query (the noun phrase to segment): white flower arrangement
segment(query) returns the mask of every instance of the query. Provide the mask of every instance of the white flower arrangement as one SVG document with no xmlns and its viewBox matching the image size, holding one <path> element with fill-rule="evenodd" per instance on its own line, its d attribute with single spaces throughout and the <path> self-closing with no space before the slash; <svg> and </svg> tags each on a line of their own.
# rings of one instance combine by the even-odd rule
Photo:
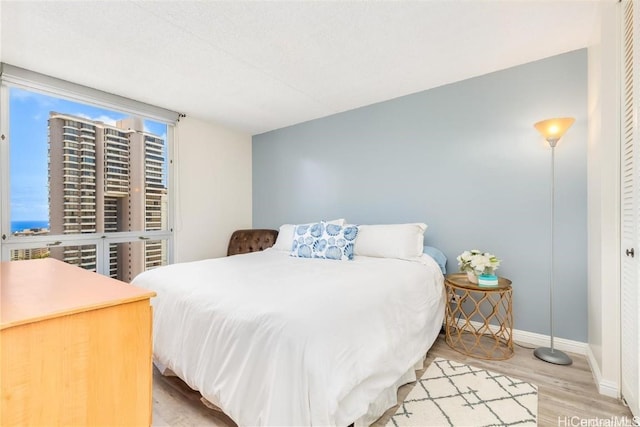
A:
<svg viewBox="0 0 640 427">
<path fill-rule="evenodd" d="M 501 261 L 495 255 L 477 250 L 472 250 L 470 251 L 465 251 L 457 257 L 458 264 L 460 268 L 460 271 L 467 272 L 472 272 L 477 275 L 485 274 L 492 275 L 499 266 Z"/>
</svg>

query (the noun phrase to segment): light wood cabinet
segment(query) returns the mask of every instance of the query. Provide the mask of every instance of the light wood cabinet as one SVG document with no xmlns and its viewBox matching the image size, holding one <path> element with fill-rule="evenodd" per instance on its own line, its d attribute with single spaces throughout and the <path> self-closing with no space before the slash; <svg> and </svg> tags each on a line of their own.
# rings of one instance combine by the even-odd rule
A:
<svg viewBox="0 0 640 427">
<path fill-rule="evenodd" d="M 4 426 L 25 425 L 149 426 L 151 422 L 152 356 L 151 330 L 152 326 L 150 299 L 155 293 L 51 259 L 0 262 L 1 318 L 1 334 L 0 341 L 1 369 L 0 373 L 1 393 L 0 424 Z"/>
</svg>

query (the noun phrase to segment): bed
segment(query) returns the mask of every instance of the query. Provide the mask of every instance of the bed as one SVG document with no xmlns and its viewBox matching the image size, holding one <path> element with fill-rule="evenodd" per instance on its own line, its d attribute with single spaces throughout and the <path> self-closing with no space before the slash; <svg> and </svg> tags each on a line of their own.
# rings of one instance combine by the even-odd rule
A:
<svg viewBox="0 0 640 427">
<path fill-rule="evenodd" d="M 134 279 L 133 284 L 155 291 L 158 296 L 151 301 L 154 308 L 154 362 L 161 371 L 169 369 L 241 426 L 368 425 L 396 402 L 396 391 L 400 385 L 415 380 L 415 369 L 422 368 L 422 360 L 439 333 L 444 313 L 443 275 L 437 262 L 421 252 L 407 259 L 363 255 L 357 249 L 351 261 L 293 257 L 288 250 L 279 250 L 277 246 L 263 251 L 168 266 L 145 272 Z"/>
</svg>

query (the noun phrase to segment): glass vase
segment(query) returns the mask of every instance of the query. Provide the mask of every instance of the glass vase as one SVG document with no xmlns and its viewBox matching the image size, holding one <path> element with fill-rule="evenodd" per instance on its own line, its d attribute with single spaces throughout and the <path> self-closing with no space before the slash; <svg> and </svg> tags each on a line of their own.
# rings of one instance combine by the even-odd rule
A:
<svg viewBox="0 0 640 427">
<path fill-rule="evenodd" d="M 478 279 L 476 275 L 473 271 L 468 271 L 466 272 L 469 282 L 476 284 L 478 284 Z"/>
</svg>

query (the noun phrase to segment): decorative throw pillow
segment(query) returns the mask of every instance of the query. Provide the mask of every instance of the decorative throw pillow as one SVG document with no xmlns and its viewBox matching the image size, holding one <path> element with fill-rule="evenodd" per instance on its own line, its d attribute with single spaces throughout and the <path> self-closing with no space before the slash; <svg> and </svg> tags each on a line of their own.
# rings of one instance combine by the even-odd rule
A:
<svg viewBox="0 0 640 427">
<path fill-rule="evenodd" d="M 282 224 L 279 229 L 279 233 L 275 243 L 273 246 L 273 249 L 285 251 L 290 252 L 292 249 L 292 243 L 294 236 L 295 229 L 297 225 L 293 224 Z M 345 219 L 341 218 L 325 222 L 331 224 L 344 225 Z M 305 225 L 311 225 L 309 224 L 302 224 Z"/>
<path fill-rule="evenodd" d="M 294 230 L 291 252 L 291 256 L 305 258 L 313 258 L 313 248 L 317 240 L 324 233 L 325 223 L 319 222 L 320 223 L 303 224 L 297 225 Z"/>
<path fill-rule="evenodd" d="M 331 259 L 338 260 L 352 260 L 354 255 L 354 244 L 358 234 L 358 226 L 352 225 L 342 226 L 335 224 L 321 222 L 319 223 L 299 225 L 295 229 L 291 255 L 295 257 Z"/>
</svg>

